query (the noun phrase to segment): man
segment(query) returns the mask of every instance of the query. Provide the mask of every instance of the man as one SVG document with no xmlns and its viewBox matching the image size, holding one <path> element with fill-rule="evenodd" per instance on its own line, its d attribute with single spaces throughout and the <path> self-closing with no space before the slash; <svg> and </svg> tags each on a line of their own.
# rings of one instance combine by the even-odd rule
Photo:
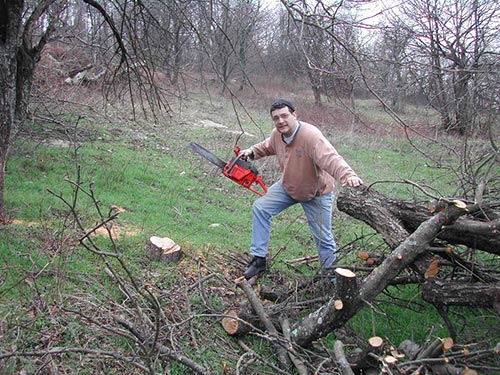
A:
<svg viewBox="0 0 500 375">
<path fill-rule="evenodd" d="M 244 273 L 245 278 L 249 279 L 266 270 L 266 258 L 270 233 L 272 216 L 297 203 L 301 204 L 305 213 L 317 247 L 321 269 L 325 271 L 336 263 L 336 246 L 331 227 L 334 181 L 338 180 L 343 186 L 358 187 L 364 184 L 317 127 L 305 122 L 299 121 L 293 104 L 289 101 L 281 99 L 273 103 L 270 110 L 271 117 L 275 127 L 268 139 L 242 151 L 243 156 L 255 160 L 276 154 L 282 174 L 281 179 L 269 188 L 268 193 L 253 203 L 253 225 L 250 252 L 254 257 Z"/>
</svg>

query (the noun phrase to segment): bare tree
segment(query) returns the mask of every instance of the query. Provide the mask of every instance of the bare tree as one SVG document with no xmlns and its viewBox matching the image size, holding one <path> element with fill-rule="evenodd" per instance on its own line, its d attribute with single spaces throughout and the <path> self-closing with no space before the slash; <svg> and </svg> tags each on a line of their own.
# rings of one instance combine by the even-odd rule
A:
<svg viewBox="0 0 500 375">
<path fill-rule="evenodd" d="M 51 39 L 61 35 L 70 28 L 78 33 L 73 40 L 86 43 L 94 53 L 95 60 L 99 56 L 109 67 L 106 82 L 111 83 L 119 82 L 120 72 L 125 72 L 126 83 L 123 87 L 132 101 L 137 97 L 142 106 L 145 97 L 152 108 L 167 106 L 155 85 L 152 71 L 143 60 L 148 56 L 148 49 L 138 41 L 146 41 L 148 13 L 143 3 L 116 0 L 102 4 L 95 0 L 82 0 L 77 3 L 69 0 L 17 1 L 0 1 L 0 89 L 2 97 L 0 111 L 0 218 L 5 219 L 6 215 L 3 201 L 5 171 L 5 167 L 12 136 L 21 126 L 27 114 L 36 65 L 40 59 L 42 51 Z M 90 9 L 84 17 L 84 9 L 82 5 L 87 5 Z M 110 92 L 118 86 L 104 85 Z M 77 67 L 76 72 L 81 71 L 83 67 Z M 107 27 L 105 32 L 102 24 Z"/>
<path fill-rule="evenodd" d="M 353 99 L 354 86 L 359 77 L 359 70 L 355 59 L 361 59 L 359 33 L 356 27 L 355 14 L 355 8 L 349 8 L 342 2 L 327 4 L 323 2 L 317 2 L 312 5 L 305 3 L 290 3 L 285 1 L 283 2 L 294 22 L 294 31 L 289 37 L 301 53 L 302 57 L 300 67 L 309 78 L 316 106 L 322 104 L 321 94 L 329 98 L 338 97 Z"/>
<path fill-rule="evenodd" d="M 492 63 L 492 56 L 498 56 L 495 43 L 499 36 L 498 20 L 500 9 L 498 2 L 483 2 L 471 0 L 450 1 L 444 0 L 433 1 L 429 0 L 411 0 L 403 3 L 400 9 L 403 14 L 404 28 L 413 36 L 409 53 L 413 58 L 409 63 L 413 66 L 414 75 L 418 78 L 422 89 L 432 106 L 440 113 L 443 130 L 463 135 L 476 133 L 485 127 L 485 117 L 478 111 L 480 102 L 484 104 L 484 98 L 481 93 L 484 89 L 485 80 L 491 73 L 492 69 L 497 70 Z M 395 27 L 402 27 L 400 21 Z M 489 89 L 498 90 L 489 85 Z"/>
<path fill-rule="evenodd" d="M 396 112 L 401 111 L 405 103 L 411 96 L 418 97 L 420 91 L 414 89 L 410 78 L 408 65 L 405 62 L 407 61 L 408 45 L 410 35 L 407 30 L 401 27 L 395 27 L 388 29 L 382 29 L 380 34 L 373 46 L 372 57 L 374 61 L 372 65 L 373 73 L 373 85 L 380 94 Z"/>
<path fill-rule="evenodd" d="M 37 3 L 31 6 L 22 0 L 0 2 L 0 12 L 3 16 L 0 20 L 0 91 L 2 96 L 0 113 L 0 216 L 2 220 L 6 219 L 4 203 L 4 184 L 6 163 L 12 134 L 16 132 L 25 117 L 36 63 L 40 58 L 40 54 L 55 26 L 55 22 L 59 13 L 63 9 L 64 2 L 48 1 Z"/>
</svg>

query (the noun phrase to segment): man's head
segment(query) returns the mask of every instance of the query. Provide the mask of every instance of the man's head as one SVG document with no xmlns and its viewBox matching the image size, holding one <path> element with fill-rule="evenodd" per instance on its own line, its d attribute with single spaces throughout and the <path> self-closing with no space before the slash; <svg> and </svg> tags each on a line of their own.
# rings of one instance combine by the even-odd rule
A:
<svg viewBox="0 0 500 375">
<path fill-rule="evenodd" d="M 291 102 L 284 99 L 277 99 L 271 106 L 270 111 L 271 115 L 274 110 L 283 108 L 288 107 L 291 113 L 295 112 L 295 110 L 294 106 Z"/>
<path fill-rule="evenodd" d="M 287 100 L 279 99 L 272 104 L 270 112 L 274 124 L 277 131 L 287 137 L 292 136 L 294 132 L 297 127 L 297 118 L 293 104 Z"/>
</svg>

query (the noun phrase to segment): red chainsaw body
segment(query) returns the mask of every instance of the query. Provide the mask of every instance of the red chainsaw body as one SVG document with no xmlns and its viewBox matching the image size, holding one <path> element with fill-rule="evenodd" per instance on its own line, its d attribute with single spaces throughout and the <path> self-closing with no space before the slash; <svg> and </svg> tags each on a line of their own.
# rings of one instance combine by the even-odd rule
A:
<svg viewBox="0 0 500 375">
<path fill-rule="evenodd" d="M 258 176 L 258 171 L 250 162 L 243 160 L 240 147 L 236 146 L 234 149 L 235 156 L 226 164 L 223 170 L 224 175 L 240 185 L 261 196 L 265 195 L 267 192 L 267 188 L 260 176 Z M 254 184 L 259 185 L 262 191 L 257 190 L 254 188 Z"/>
</svg>

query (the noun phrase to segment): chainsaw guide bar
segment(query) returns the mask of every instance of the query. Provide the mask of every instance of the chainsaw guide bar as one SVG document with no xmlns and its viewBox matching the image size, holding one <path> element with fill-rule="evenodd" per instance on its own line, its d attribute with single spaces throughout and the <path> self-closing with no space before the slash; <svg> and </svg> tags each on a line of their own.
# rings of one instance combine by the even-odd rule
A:
<svg viewBox="0 0 500 375">
<path fill-rule="evenodd" d="M 213 153 L 202 146 L 196 143 L 193 142 L 189 144 L 191 148 L 194 152 L 203 157 L 210 162 L 223 170 L 226 165 L 228 163 L 224 160 L 213 154 Z"/>
</svg>

